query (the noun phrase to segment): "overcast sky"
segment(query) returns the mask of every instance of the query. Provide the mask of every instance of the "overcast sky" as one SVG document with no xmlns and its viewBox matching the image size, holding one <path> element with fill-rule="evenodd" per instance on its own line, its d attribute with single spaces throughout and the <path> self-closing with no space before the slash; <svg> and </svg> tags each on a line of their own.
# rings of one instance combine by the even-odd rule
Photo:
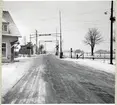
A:
<svg viewBox="0 0 117 105">
<path fill-rule="evenodd" d="M 63 50 L 68 50 L 71 48 L 76 49 L 80 49 L 86 51 L 90 51 L 90 46 L 88 46 L 83 43 L 84 37 L 88 31 L 88 28 L 98 28 L 100 32 L 104 39 L 104 42 L 96 46 L 95 50 L 101 49 L 108 50 L 109 50 L 110 24 L 110 19 L 109 21 L 110 13 L 110 1 L 74 1 L 76 2 L 68 1 L 64 1 L 66 2 L 61 1 L 57 2 L 57 1 L 18 1 L 17 2 L 13 1 L 5 1 L 4 4 L 4 10 L 8 10 L 10 13 L 20 32 L 22 36 L 22 39 L 20 39 L 21 44 L 25 43 L 24 42 L 24 36 L 26 36 L 26 40 L 29 41 L 29 35 L 33 33 L 35 33 L 35 29 L 37 29 L 39 34 L 40 33 L 56 33 L 56 28 L 58 33 L 59 31 L 59 9 L 61 12 L 62 34 L 63 44 Z M 55 47 L 55 43 L 46 43 L 46 46 L 47 50 L 53 50 Z M 40 40 L 56 40 L 56 38 L 54 37 L 39 37 Z M 109 11 L 107 15 L 104 14 L 105 11 Z M 33 38 L 32 40 L 34 44 L 35 43 L 35 39 Z"/>
</svg>

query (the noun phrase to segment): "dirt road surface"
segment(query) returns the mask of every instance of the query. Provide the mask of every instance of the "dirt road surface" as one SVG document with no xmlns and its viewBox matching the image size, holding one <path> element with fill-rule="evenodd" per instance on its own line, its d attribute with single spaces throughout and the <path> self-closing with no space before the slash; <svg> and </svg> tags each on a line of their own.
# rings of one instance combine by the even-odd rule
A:
<svg viewBox="0 0 117 105">
<path fill-rule="evenodd" d="M 115 83 L 115 79 L 113 74 L 111 74 L 101 71 L 97 70 L 93 70 L 93 68 L 91 68 L 79 65 L 68 61 L 64 61 L 56 58 L 55 56 L 51 55 L 40 55 L 39 57 L 35 58 L 33 66 L 25 73 L 22 77 L 7 93 L 3 98 L 3 104 L 37 104 L 42 103 L 40 104 L 51 103 L 114 103 L 114 99 L 115 89 L 114 87 Z"/>
</svg>

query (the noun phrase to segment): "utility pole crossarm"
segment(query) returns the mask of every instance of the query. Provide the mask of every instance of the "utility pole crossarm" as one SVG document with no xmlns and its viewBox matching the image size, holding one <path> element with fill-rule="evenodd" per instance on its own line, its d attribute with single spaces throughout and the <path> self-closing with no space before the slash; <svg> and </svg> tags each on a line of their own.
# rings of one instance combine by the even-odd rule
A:
<svg viewBox="0 0 117 105">
<path fill-rule="evenodd" d="M 51 36 L 51 34 L 37 34 L 40 36 Z"/>
</svg>

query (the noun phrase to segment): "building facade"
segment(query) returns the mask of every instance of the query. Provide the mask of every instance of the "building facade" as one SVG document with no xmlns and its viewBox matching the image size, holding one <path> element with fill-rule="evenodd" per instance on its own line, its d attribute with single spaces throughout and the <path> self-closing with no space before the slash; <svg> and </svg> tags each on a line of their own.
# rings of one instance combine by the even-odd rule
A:
<svg viewBox="0 0 117 105">
<path fill-rule="evenodd" d="M 21 37 L 20 33 L 10 14 L 8 11 L 3 11 L 2 18 L 2 61 L 5 62 L 9 62 L 14 60 L 14 45 L 16 44 L 20 44 L 18 42 L 18 38 Z"/>
</svg>

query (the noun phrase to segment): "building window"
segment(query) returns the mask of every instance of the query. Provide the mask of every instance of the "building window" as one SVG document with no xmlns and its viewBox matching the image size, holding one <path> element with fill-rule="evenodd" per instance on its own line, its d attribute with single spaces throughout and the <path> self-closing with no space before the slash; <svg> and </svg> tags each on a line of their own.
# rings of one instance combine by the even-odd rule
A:
<svg viewBox="0 0 117 105">
<path fill-rule="evenodd" d="M 7 24 L 3 24 L 2 26 L 2 30 L 5 31 L 9 30 L 8 29 L 8 28 Z"/>
<path fill-rule="evenodd" d="M 6 43 L 2 43 L 2 57 L 6 57 Z"/>
</svg>

